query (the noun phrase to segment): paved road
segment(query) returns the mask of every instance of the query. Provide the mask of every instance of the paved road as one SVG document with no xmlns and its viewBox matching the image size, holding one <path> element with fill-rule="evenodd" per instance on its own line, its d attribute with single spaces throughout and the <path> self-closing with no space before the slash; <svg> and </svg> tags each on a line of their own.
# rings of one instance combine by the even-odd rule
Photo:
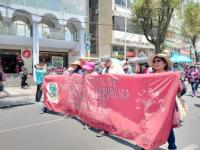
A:
<svg viewBox="0 0 200 150">
<path fill-rule="evenodd" d="M 25 106 L 15 107 L 8 109 L 0 109 L 0 150 L 137 150 L 138 148 L 133 142 L 115 137 L 114 136 L 98 138 L 96 136 L 96 132 L 89 130 L 84 130 L 82 124 L 78 121 L 74 119 L 61 116 L 53 114 L 39 114 L 41 106 L 37 105 L 27 105 Z M 181 150 L 200 150 L 200 97 L 196 98 L 191 98 L 188 94 L 184 98 L 187 102 L 189 109 L 188 116 L 184 120 L 183 126 L 180 128 L 175 130 L 176 133 L 178 149 Z M 163 145 L 160 150 L 166 149 L 167 145 Z"/>
</svg>

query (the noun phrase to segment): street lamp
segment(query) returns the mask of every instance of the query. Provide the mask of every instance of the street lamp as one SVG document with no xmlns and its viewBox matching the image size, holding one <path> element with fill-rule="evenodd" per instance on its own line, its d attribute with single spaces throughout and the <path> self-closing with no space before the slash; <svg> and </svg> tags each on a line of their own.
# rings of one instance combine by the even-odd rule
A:
<svg viewBox="0 0 200 150">
<path fill-rule="evenodd" d="M 127 55 L 126 57 L 127 49 L 126 37 L 127 31 L 127 0 L 125 2 L 125 37 L 124 50 L 124 60 L 126 60 L 126 59 Z"/>
</svg>

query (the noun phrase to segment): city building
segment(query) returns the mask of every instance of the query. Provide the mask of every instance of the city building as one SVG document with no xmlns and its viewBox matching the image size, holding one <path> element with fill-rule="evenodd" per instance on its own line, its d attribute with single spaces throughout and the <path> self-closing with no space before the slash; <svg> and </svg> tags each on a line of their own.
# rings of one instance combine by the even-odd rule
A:
<svg viewBox="0 0 200 150">
<path fill-rule="evenodd" d="M 91 54 L 94 56 L 101 57 L 104 55 L 109 55 L 113 57 L 120 58 L 131 58 L 139 56 L 151 56 L 154 52 L 154 46 L 147 41 L 145 37 L 142 33 L 140 28 L 136 25 L 131 22 L 131 7 L 133 6 L 134 0 L 127 0 L 127 6 L 125 0 L 89 0 L 89 15 L 88 19 L 89 25 L 89 30 L 91 37 Z"/>
<path fill-rule="evenodd" d="M 24 64 L 25 67 L 27 67 L 29 72 L 32 73 L 34 65 L 40 63 L 44 63 L 48 66 L 52 66 L 60 68 L 67 67 L 70 62 L 79 57 L 83 56 L 84 52 L 84 45 L 85 21 L 87 16 L 86 11 L 86 0 L 0 0 L 0 62 L 4 69 L 5 73 L 15 73 L 19 71 L 19 67 Z"/>
</svg>

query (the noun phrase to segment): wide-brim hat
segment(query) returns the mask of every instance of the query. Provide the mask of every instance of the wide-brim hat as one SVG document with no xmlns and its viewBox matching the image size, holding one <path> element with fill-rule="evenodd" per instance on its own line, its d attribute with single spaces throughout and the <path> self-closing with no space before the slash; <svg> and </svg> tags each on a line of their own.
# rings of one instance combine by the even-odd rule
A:
<svg viewBox="0 0 200 150">
<path fill-rule="evenodd" d="M 81 66 L 81 65 L 80 61 L 75 61 L 69 65 L 76 65 Z"/>
<path fill-rule="evenodd" d="M 152 55 L 154 56 L 150 57 L 148 62 L 151 67 L 153 67 L 153 61 L 156 57 L 164 59 L 167 64 L 169 70 L 171 68 L 173 64 L 171 60 L 170 61 L 169 57 L 164 54 L 155 54 L 157 55 Z"/>
</svg>

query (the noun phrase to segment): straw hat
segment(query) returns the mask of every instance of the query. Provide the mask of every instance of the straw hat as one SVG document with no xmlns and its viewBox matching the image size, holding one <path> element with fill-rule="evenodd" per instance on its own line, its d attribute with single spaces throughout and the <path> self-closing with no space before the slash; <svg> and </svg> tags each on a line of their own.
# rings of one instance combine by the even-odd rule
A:
<svg viewBox="0 0 200 150">
<path fill-rule="evenodd" d="M 169 58 L 164 54 L 157 54 L 149 58 L 149 62 L 148 62 L 151 67 L 153 67 L 153 61 L 156 57 L 164 59 L 167 64 L 169 70 L 171 68 L 173 64 Z"/>
<path fill-rule="evenodd" d="M 76 65 L 81 66 L 81 65 L 80 61 L 75 61 L 69 65 Z"/>
</svg>

